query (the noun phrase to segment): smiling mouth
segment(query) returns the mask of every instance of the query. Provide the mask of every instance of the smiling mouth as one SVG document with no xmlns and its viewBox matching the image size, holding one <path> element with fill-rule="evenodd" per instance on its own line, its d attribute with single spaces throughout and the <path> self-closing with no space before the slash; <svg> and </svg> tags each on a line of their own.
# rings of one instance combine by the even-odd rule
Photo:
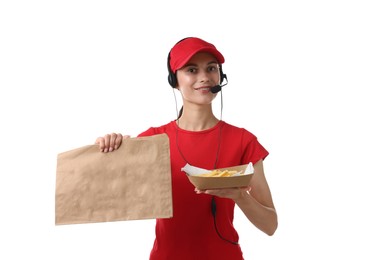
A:
<svg viewBox="0 0 390 260">
<path fill-rule="evenodd" d="M 198 88 L 195 88 L 195 90 L 206 91 L 210 91 L 210 87 L 202 87 Z"/>
</svg>

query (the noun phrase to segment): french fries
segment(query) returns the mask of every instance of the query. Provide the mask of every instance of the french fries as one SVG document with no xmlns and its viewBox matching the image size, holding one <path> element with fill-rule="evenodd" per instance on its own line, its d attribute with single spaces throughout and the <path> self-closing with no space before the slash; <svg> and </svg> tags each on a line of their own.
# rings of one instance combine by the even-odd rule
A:
<svg viewBox="0 0 390 260">
<path fill-rule="evenodd" d="M 238 173 L 238 171 L 234 170 L 215 170 L 208 172 L 199 175 L 197 176 L 204 177 L 229 177 L 234 175 Z M 242 171 L 240 171 L 239 174 L 242 174 Z"/>
</svg>

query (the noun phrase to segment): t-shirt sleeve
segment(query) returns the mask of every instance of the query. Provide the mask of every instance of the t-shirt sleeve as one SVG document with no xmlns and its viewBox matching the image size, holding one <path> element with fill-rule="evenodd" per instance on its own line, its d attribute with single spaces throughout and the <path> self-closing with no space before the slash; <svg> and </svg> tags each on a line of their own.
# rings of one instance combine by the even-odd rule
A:
<svg viewBox="0 0 390 260">
<path fill-rule="evenodd" d="M 156 128 L 152 127 L 150 127 L 150 128 L 143 132 L 138 135 L 138 137 L 151 136 L 157 134 L 156 132 Z"/>
<path fill-rule="evenodd" d="M 254 164 L 260 160 L 264 160 L 268 155 L 269 153 L 260 143 L 255 135 L 246 130 L 243 131 L 242 140 L 242 144 L 243 150 L 242 157 L 241 162 L 242 160 L 242 164 L 248 164 L 250 161 Z"/>
</svg>

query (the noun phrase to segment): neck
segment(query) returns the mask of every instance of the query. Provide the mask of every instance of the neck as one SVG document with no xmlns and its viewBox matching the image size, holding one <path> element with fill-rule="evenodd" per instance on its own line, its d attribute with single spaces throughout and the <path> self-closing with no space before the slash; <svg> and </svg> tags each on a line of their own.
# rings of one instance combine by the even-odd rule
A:
<svg viewBox="0 0 390 260">
<path fill-rule="evenodd" d="M 177 123 L 181 129 L 187 130 L 190 131 L 200 131 L 212 128 L 213 127 L 220 121 L 216 118 L 212 112 L 212 110 L 211 106 L 210 106 L 206 108 L 205 107 L 201 108 L 193 109 L 195 108 L 190 109 L 186 106 L 187 107 L 184 107 L 182 116 L 177 120 Z"/>
</svg>

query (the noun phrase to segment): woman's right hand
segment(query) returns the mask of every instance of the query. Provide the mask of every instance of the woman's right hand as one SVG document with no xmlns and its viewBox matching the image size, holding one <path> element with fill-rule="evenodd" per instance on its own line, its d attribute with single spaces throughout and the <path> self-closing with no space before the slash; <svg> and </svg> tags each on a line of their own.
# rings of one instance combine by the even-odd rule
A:
<svg viewBox="0 0 390 260">
<path fill-rule="evenodd" d="M 95 144 L 98 144 L 101 152 L 106 152 L 104 153 L 111 152 L 118 149 L 120 146 L 122 142 L 122 140 L 131 137 L 128 135 L 122 136 L 122 134 L 118 133 L 113 133 L 111 134 L 107 134 L 103 137 L 98 137 L 95 142 Z"/>
</svg>

